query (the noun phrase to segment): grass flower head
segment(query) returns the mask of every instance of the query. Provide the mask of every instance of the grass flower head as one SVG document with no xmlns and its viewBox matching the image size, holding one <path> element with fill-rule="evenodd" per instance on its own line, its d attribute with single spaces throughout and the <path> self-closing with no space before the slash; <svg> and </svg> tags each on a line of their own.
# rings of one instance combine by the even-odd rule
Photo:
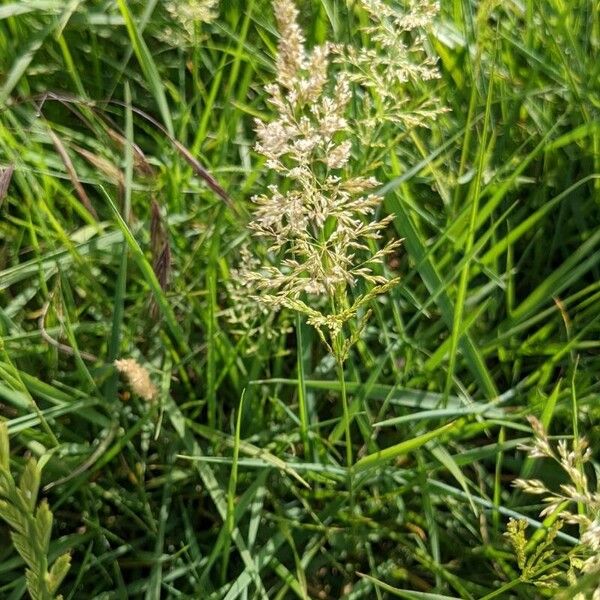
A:
<svg viewBox="0 0 600 600">
<path fill-rule="evenodd" d="M 544 482 L 538 479 L 515 479 L 514 486 L 528 493 L 544 496 L 541 501 L 546 505 L 539 517 L 560 516 L 560 522 L 579 526 L 581 550 L 584 557 L 574 560 L 572 568 L 583 574 L 600 572 L 600 492 L 593 490 L 590 482 L 585 473 L 585 466 L 593 457 L 586 438 L 575 438 L 570 447 L 564 439 L 553 445 L 542 423 L 536 417 L 528 417 L 534 433 L 533 443 L 520 446 L 520 449 L 527 451 L 530 457 L 536 459 L 551 459 L 560 466 L 568 479 L 568 483 L 561 484 L 558 490 L 549 488 Z M 515 525 L 511 523 L 508 532 L 515 546 Z M 593 600 L 600 600 L 600 585 L 592 593 Z M 583 595 L 578 595 L 576 600 L 583 600 Z"/>
<path fill-rule="evenodd" d="M 364 125 L 368 128 L 376 127 L 387 121 L 408 128 L 427 126 L 445 109 L 439 107 L 436 100 L 428 89 L 428 99 L 415 102 L 411 90 L 407 85 L 438 79 L 440 75 L 437 65 L 437 58 L 427 52 L 425 33 L 431 26 L 439 10 L 439 4 L 430 0 L 415 0 L 404 9 L 382 0 L 358 0 L 355 4 L 365 12 L 369 20 L 362 30 L 369 40 L 369 45 L 358 48 L 350 44 L 334 47 L 338 62 L 346 66 L 353 82 L 362 88 L 366 114 Z"/>
<path fill-rule="evenodd" d="M 274 309 L 287 308 L 303 313 L 338 359 L 344 359 L 350 342 L 339 342 L 343 327 L 375 296 L 385 291 L 394 283 L 378 273 L 383 259 L 397 248 L 399 241 L 388 242 L 380 250 L 374 249 L 391 218 L 377 219 L 375 214 L 383 199 L 373 192 L 378 183 L 374 178 L 350 174 L 353 130 L 347 115 L 351 94 L 349 75 L 343 72 L 330 74 L 330 46 L 326 44 L 307 52 L 303 34 L 297 22 L 298 12 L 293 0 L 275 0 L 274 7 L 280 38 L 278 47 L 276 82 L 267 86 L 268 100 L 276 115 L 271 121 L 256 121 L 258 141 L 255 149 L 265 157 L 267 166 L 280 176 L 279 185 L 270 185 L 266 193 L 253 197 L 255 206 L 251 228 L 256 237 L 266 242 L 268 260 L 257 269 L 246 269 L 242 276 L 257 292 L 258 301 Z"/>
</svg>

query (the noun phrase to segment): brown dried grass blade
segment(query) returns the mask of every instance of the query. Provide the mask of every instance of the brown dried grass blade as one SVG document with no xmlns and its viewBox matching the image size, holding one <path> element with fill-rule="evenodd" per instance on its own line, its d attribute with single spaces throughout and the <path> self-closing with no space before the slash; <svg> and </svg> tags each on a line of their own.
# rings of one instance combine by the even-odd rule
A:
<svg viewBox="0 0 600 600">
<path fill-rule="evenodd" d="M 120 169 L 115 166 L 115 165 L 105 158 L 93 153 L 86 149 L 75 145 L 72 147 L 83 157 L 96 168 L 109 178 L 112 182 L 122 188 L 124 188 L 125 183 L 123 174 Z"/>
<path fill-rule="evenodd" d="M 153 260 L 153 270 L 161 287 L 165 292 L 169 286 L 171 268 L 171 251 L 167 232 L 164 225 L 159 204 L 153 197 L 151 205 L 151 223 L 150 227 L 151 249 Z M 158 306 L 153 298 L 150 307 L 150 317 L 155 320 L 158 316 Z"/>
<path fill-rule="evenodd" d="M 10 165 L 0 171 L 0 206 L 2 206 L 5 197 L 6 197 L 8 190 L 14 171 L 14 165 Z"/>
<path fill-rule="evenodd" d="M 71 181 L 83 205 L 93 217 L 97 220 L 98 216 L 86 192 L 77 175 L 76 171 L 64 145 L 59 137 L 48 126 L 48 133 L 58 154 L 59 154 Z"/>
<path fill-rule="evenodd" d="M 155 174 L 155 170 L 149 162 L 141 148 L 137 144 L 133 143 L 133 149 L 134 167 L 142 174 L 148 176 L 152 176 Z M 111 139 L 117 143 L 120 147 L 124 147 L 127 142 L 124 136 L 112 128 L 105 124 L 105 130 Z"/>
<path fill-rule="evenodd" d="M 171 137 L 171 142 L 194 171 L 204 180 L 208 187 L 212 190 L 230 207 L 232 207 L 232 202 L 228 195 L 218 182 L 182 144 L 176 139 Z"/>
<path fill-rule="evenodd" d="M 189 150 L 169 133 L 166 128 L 150 115 L 144 111 L 133 106 L 131 111 L 146 120 L 162 133 L 176 149 L 188 164 L 189 164 L 199 177 L 203 179 L 209 188 L 215 192 L 235 213 L 240 214 L 240 210 L 238 206 L 233 203 L 230 197 L 224 189 L 206 168 L 191 154 Z M 66 105 L 71 104 L 85 105 L 97 111 L 100 105 L 113 105 L 125 107 L 125 103 L 117 100 L 93 101 L 85 100 L 64 94 L 57 94 L 53 92 L 46 92 L 46 93 L 22 99 L 19 103 L 27 102 L 48 101 L 56 101 Z"/>
</svg>

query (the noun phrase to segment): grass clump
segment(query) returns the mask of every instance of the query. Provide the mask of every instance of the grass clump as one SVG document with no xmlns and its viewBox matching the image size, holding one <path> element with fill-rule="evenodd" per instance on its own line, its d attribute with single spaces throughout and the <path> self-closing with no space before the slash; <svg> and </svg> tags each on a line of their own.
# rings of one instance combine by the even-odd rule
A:
<svg viewBox="0 0 600 600">
<path fill-rule="evenodd" d="M 67 598 L 345 599 L 368 598 L 592 598 L 597 589 L 597 455 L 598 433 L 600 294 L 598 51 L 597 1 L 320 0 L 147 2 L 139 0 L 70 2 L 28 0 L 0 4 L 0 420 L 10 430 L 12 458 L 3 446 L 3 488 L 18 498 L 19 484 L 9 475 L 23 470 L 48 499 L 22 505 L 27 523 L 43 522 L 43 557 L 30 564 L 10 538 L 19 528 L 0 522 L 0 598 L 27 598 L 32 573 L 67 572 L 58 590 Z M 529 455 L 545 439 L 549 456 Z M 25 451 L 38 468 L 19 466 Z"/>
</svg>

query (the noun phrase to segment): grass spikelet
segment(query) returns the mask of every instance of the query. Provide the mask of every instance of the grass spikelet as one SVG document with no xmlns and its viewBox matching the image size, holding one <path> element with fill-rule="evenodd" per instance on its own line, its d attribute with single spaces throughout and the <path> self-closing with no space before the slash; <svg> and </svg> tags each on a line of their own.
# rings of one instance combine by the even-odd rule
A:
<svg viewBox="0 0 600 600">
<path fill-rule="evenodd" d="M 150 243 L 151 243 L 152 263 L 152 268 L 163 291 L 167 290 L 169 286 L 171 271 L 171 251 L 168 234 L 161 214 L 160 207 L 157 201 L 153 198 L 151 206 Z M 157 319 L 159 315 L 158 306 L 154 297 L 150 300 L 150 315 L 152 319 Z"/>
<path fill-rule="evenodd" d="M 12 178 L 14 171 L 14 165 L 9 165 L 9 166 L 0 170 L 0 207 L 1 207 L 7 194 Z"/>
<path fill-rule="evenodd" d="M 196 25 L 200 23 L 209 23 L 215 20 L 218 14 L 217 10 L 218 4 L 218 0 L 187 0 L 183 1 L 171 1 L 166 3 L 166 9 L 173 18 L 178 21 L 189 35 L 193 35 Z"/>
<path fill-rule="evenodd" d="M 437 59 L 427 51 L 425 32 L 429 30 L 439 10 L 439 3 L 428 0 L 412 1 L 405 10 L 382 0 L 360 0 L 356 3 L 367 15 L 369 24 L 361 29 L 370 40 L 370 45 L 358 48 L 350 44 L 335 46 L 336 60 L 346 68 L 352 81 L 366 91 L 364 125 L 365 131 L 386 122 L 408 128 L 428 126 L 446 108 L 440 108 L 435 97 L 430 92 L 425 100 L 414 101 L 407 84 L 419 84 L 440 78 Z"/>
<path fill-rule="evenodd" d="M 117 369 L 126 379 L 132 391 L 147 401 L 153 401 L 157 394 L 157 389 L 152 381 L 148 370 L 134 359 L 130 358 L 114 360 L 114 364 Z"/>
<path fill-rule="evenodd" d="M 201 25 L 211 23 L 218 17 L 218 8 L 219 0 L 168 0 L 164 5 L 172 23 L 163 28 L 160 36 L 162 40 L 174 47 L 182 47 L 191 46 L 199 40 L 199 33 Z"/>
</svg>

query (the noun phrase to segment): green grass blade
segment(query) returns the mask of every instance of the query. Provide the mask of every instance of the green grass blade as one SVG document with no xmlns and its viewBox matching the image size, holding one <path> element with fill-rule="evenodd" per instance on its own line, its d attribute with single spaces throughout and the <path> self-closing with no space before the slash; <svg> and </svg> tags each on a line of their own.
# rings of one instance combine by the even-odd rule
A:
<svg viewBox="0 0 600 600">
<path fill-rule="evenodd" d="M 174 132 L 172 119 L 165 93 L 164 87 L 154 60 L 150 51 L 138 29 L 138 28 L 126 0 L 116 0 L 126 25 L 132 45 L 134 51 L 139 62 L 150 90 L 156 102 L 167 130 L 172 136 Z"/>
<path fill-rule="evenodd" d="M 354 465 L 353 470 L 357 472 L 367 469 L 373 469 L 381 466 L 390 460 L 410 453 L 432 440 L 439 438 L 456 427 L 457 422 L 452 422 L 426 433 L 366 456 L 357 461 Z"/>
</svg>

